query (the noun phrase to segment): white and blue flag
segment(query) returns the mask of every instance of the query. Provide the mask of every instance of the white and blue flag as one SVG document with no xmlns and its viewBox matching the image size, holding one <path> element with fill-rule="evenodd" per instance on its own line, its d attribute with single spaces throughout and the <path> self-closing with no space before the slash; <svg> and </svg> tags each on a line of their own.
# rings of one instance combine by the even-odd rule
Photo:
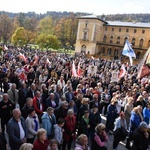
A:
<svg viewBox="0 0 150 150">
<path fill-rule="evenodd" d="M 134 50 L 132 48 L 130 43 L 126 40 L 122 53 L 122 55 L 129 57 L 131 66 L 132 66 L 133 61 L 132 58 L 136 58 L 136 56 Z"/>
</svg>

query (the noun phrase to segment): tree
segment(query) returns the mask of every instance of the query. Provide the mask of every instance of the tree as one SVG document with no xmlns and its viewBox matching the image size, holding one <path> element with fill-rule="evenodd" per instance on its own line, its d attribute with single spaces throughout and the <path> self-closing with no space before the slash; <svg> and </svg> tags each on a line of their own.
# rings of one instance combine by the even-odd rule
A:
<svg viewBox="0 0 150 150">
<path fill-rule="evenodd" d="M 6 44 L 11 35 L 13 31 L 13 20 L 12 22 L 11 18 L 9 18 L 6 14 L 2 14 L 0 17 L 0 35 L 4 43 L 5 44 Z"/>
<path fill-rule="evenodd" d="M 40 34 L 37 39 L 37 43 L 40 47 L 41 48 L 45 48 L 50 49 L 48 48 L 58 49 L 60 45 L 60 41 L 58 40 L 56 36 L 49 34 L 50 35 Z"/>
<path fill-rule="evenodd" d="M 55 30 L 55 34 L 62 43 L 62 46 L 65 47 L 67 42 L 68 44 L 69 42 L 69 45 L 73 47 L 75 43 L 76 39 L 77 25 L 78 24 L 77 20 L 74 15 L 71 15 L 70 18 L 62 18 L 60 19 L 55 27 L 54 32 Z"/>
<path fill-rule="evenodd" d="M 37 29 L 39 34 L 45 34 L 46 35 L 53 34 L 53 22 L 52 18 L 48 17 L 46 17 L 44 18 L 39 21 L 38 28 Z"/>
<path fill-rule="evenodd" d="M 36 37 L 36 33 L 34 32 L 29 31 L 24 29 L 24 27 L 18 27 L 15 31 L 13 35 L 12 36 L 12 43 L 16 45 L 22 46 L 26 46 L 25 47 L 29 44 L 27 43 L 31 43 L 30 42 L 34 43 Z"/>
</svg>

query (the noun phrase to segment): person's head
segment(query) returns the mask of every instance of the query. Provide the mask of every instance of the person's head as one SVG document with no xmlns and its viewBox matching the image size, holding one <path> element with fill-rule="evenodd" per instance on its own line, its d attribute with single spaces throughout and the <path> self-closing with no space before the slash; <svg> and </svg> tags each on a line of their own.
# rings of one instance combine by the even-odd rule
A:
<svg viewBox="0 0 150 150">
<path fill-rule="evenodd" d="M 20 109 L 15 109 L 12 111 L 13 117 L 16 121 L 20 121 L 21 116 L 21 112 Z"/>
<path fill-rule="evenodd" d="M 16 84 L 14 82 L 11 86 L 11 89 L 15 90 L 16 88 Z"/>
<path fill-rule="evenodd" d="M 136 107 L 134 107 L 132 111 L 136 113 L 136 114 L 140 114 L 141 110 L 140 106 L 139 105 Z"/>
<path fill-rule="evenodd" d="M 36 87 L 34 83 L 32 83 L 31 86 L 31 90 L 35 91 Z"/>
<path fill-rule="evenodd" d="M 36 113 L 35 114 L 35 109 L 33 108 L 29 108 L 28 110 L 28 114 L 30 117 L 34 117 Z"/>
<path fill-rule="evenodd" d="M 101 132 L 105 131 L 106 126 L 102 123 L 101 123 L 97 125 L 95 129 L 96 132 L 99 133 L 103 133 Z"/>
<path fill-rule="evenodd" d="M 89 116 L 89 111 L 87 110 L 85 110 L 84 113 L 85 118 L 88 118 Z"/>
<path fill-rule="evenodd" d="M 59 118 L 57 122 L 58 126 L 63 127 L 65 123 L 65 120 L 63 118 Z"/>
<path fill-rule="evenodd" d="M 83 105 L 89 104 L 87 103 L 89 102 L 88 98 L 83 98 L 81 102 Z"/>
<path fill-rule="evenodd" d="M 98 94 L 93 94 L 93 100 L 98 101 Z"/>
<path fill-rule="evenodd" d="M 92 112 L 96 113 L 98 110 L 98 106 L 94 105 L 92 107 Z"/>
<path fill-rule="evenodd" d="M 36 97 L 39 98 L 41 97 L 41 92 L 40 91 L 36 91 L 35 94 Z"/>
<path fill-rule="evenodd" d="M 3 100 L 6 101 L 10 98 L 9 97 L 7 93 L 4 93 L 3 96 Z"/>
<path fill-rule="evenodd" d="M 123 119 L 125 118 L 125 115 L 123 111 L 121 111 L 119 115 L 120 118 Z"/>
<path fill-rule="evenodd" d="M 26 105 L 30 107 L 34 106 L 33 105 L 33 99 L 30 97 L 26 99 Z"/>
<path fill-rule="evenodd" d="M 53 94 L 55 93 L 50 93 L 50 99 L 53 100 L 55 95 Z"/>
<path fill-rule="evenodd" d="M 37 133 L 37 138 L 41 141 L 45 141 L 47 137 L 47 131 L 45 129 L 41 128 L 40 128 Z"/>
<path fill-rule="evenodd" d="M 50 140 L 50 149 L 53 150 L 58 150 L 58 144 L 56 140 L 55 139 L 51 139 L 53 140 Z"/>
<path fill-rule="evenodd" d="M 48 112 L 46 113 L 50 116 L 53 115 L 54 111 L 55 110 L 51 107 L 48 107 L 46 111 Z"/>
<path fill-rule="evenodd" d="M 133 104 L 134 103 L 134 99 L 131 97 L 130 97 L 127 99 L 128 103 L 129 104 Z"/>
<path fill-rule="evenodd" d="M 29 143 L 24 143 L 24 145 L 23 143 L 19 149 L 20 150 L 32 150 L 33 149 L 33 145 Z"/>
<path fill-rule="evenodd" d="M 68 108 L 68 102 L 67 101 L 63 101 L 62 104 L 62 108 L 67 110 Z"/>
<path fill-rule="evenodd" d="M 84 146 L 88 145 L 88 140 L 87 135 L 83 134 L 82 134 L 78 136 L 77 140 L 80 145 Z"/>
<path fill-rule="evenodd" d="M 146 105 L 147 108 L 150 109 L 150 103 L 149 101 Z"/>
<path fill-rule="evenodd" d="M 74 115 L 74 111 L 71 109 L 70 108 L 67 112 L 67 117 L 68 115 L 71 119 Z"/>
<path fill-rule="evenodd" d="M 69 106 L 72 107 L 75 105 L 74 99 L 73 101 L 72 99 L 69 103 Z"/>
<path fill-rule="evenodd" d="M 150 127 L 146 122 L 142 121 L 139 126 L 140 130 L 143 132 L 147 132 L 148 129 L 150 129 Z"/>
<path fill-rule="evenodd" d="M 139 97 L 138 95 L 137 101 L 138 101 L 142 102 L 143 100 L 143 96 L 141 94 Z"/>
<path fill-rule="evenodd" d="M 143 98 L 147 99 L 148 97 L 148 93 L 145 91 L 143 91 L 142 94 Z"/>
</svg>

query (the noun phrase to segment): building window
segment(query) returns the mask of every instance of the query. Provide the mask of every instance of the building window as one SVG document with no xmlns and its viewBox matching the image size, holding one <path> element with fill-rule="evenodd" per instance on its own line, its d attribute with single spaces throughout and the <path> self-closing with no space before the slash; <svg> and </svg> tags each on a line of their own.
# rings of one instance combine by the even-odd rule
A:
<svg viewBox="0 0 150 150">
<path fill-rule="evenodd" d="M 107 31 L 107 27 L 106 26 L 105 31 Z"/>
<path fill-rule="evenodd" d="M 129 32 L 129 29 L 126 29 L 126 32 Z"/>
<path fill-rule="evenodd" d="M 142 30 L 142 34 L 146 33 L 145 32 L 145 30 Z"/>
<path fill-rule="evenodd" d="M 134 47 L 135 45 L 135 38 L 133 38 L 131 43 Z"/>
<path fill-rule="evenodd" d="M 121 32 L 121 28 L 119 28 L 119 32 Z"/>
<path fill-rule="evenodd" d="M 128 39 L 126 36 L 124 39 L 124 45 L 125 43 Z"/>
<path fill-rule="evenodd" d="M 119 57 L 118 58 L 119 51 L 120 50 L 116 49 L 114 51 L 114 59 L 118 59 Z"/>
<path fill-rule="evenodd" d="M 110 39 L 110 43 L 113 43 L 113 36 L 111 36 Z"/>
<path fill-rule="evenodd" d="M 103 40 L 103 42 L 106 42 L 107 38 L 106 35 L 104 35 Z"/>
<path fill-rule="evenodd" d="M 120 44 L 120 37 L 117 37 L 117 42 L 115 43 Z"/>
<path fill-rule="evenodd" d="M 83 40 L 87 40 L 87 32 L 84 32 Z"/>
<path fill-rule="evenodd" d="M 150 41 L 149 39 L 147 46 L 148 49 L 150 46 Z"/>
<path fill-rule="evenodd" d="M 105 55 L 105 47 L 102 47 L 102 54 Z"/>
<path fill-rule="evenodd" d="M 85 22 L 85 26 L 87 29 L 88 25 L 88 21 Z"/>
<path fill-rule="evenodd" d="M 112 28 L 112 31 L 114 31 L 114 28 Z"/>
<path fill-rule="evenodd" d="M 82 45 L 81 49 L 81 53 L 85 53 L 86 51 L 86 45 Z"/>
<path fill-rule="evenodd" d="M 144 40 L 142 39 L 141 38 L 139 45 L 141 48 L 143 45 Z"/>
<path fill-rule="evenodd" d="M 134 29 L 134 33 L 138 32 L 136 31 L 138 30 Z"/>
<path fill-rule="evenodd" d="M 107 53 L 110 57 L 112 53 L 112 49 L 110 48 L 109 47 Z"/>
<path fill-rule="evenodd" d="M 136 59 L 140 59 L 141 55 L 141 52 L 137 52 L 136 57 Z"/>
</svg>

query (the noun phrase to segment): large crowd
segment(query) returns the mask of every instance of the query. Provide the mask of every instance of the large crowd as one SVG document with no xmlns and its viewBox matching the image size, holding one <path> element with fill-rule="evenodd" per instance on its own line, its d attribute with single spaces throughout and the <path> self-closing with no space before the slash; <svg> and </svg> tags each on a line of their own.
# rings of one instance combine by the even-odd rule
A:
<svg viewBox="0 0 150 150">
<path fill-rule="evenodd" d="M 108 135 L 111 134 L 114 136 L 113 145 L 113 149 L 117 150 L 119 142 L 126 140 L 126 148 L 134 150 L 147 150 L 150 142 L 149 133 L 150 111 L 150 81 L 148 76 L 141 79 L 137 79 L 138 67 L 137 65 L 131 66 L 127 65 L 125 66 L 127 71 L 124 77 L 120 78 L 115 82 L 111 80 L 112 72 L 117 70 L 119 73 L 122 63 L 118 60 L 107 60 L 99 58 L 89 58 L 82 54 L 77 54 L 73 55 L 44 51 L 29 49 L 24 49 L 9 47 L 7 50 L 3 51 L 0 60 L 0 88 L 3 93 L 0 105 L 1 130 L 0 137 L 0 149 L 5 150 L 9 148 L 13 150 L 71 150 L 72 147 L 75 150 L 108 150 L 107 145 L 109 140 Z M 73 76 L 72 67 L 73 61 L 77 70 L 80 68 L 80 76 Z M 89 71 L 90 66 L 97 67 L 94 71 Z M 102 123 L 102 117 L 106 117 L 106 123 Z M 6 140 L 6 132 L 8 135 L 8 140 Z"/>
</svg>

